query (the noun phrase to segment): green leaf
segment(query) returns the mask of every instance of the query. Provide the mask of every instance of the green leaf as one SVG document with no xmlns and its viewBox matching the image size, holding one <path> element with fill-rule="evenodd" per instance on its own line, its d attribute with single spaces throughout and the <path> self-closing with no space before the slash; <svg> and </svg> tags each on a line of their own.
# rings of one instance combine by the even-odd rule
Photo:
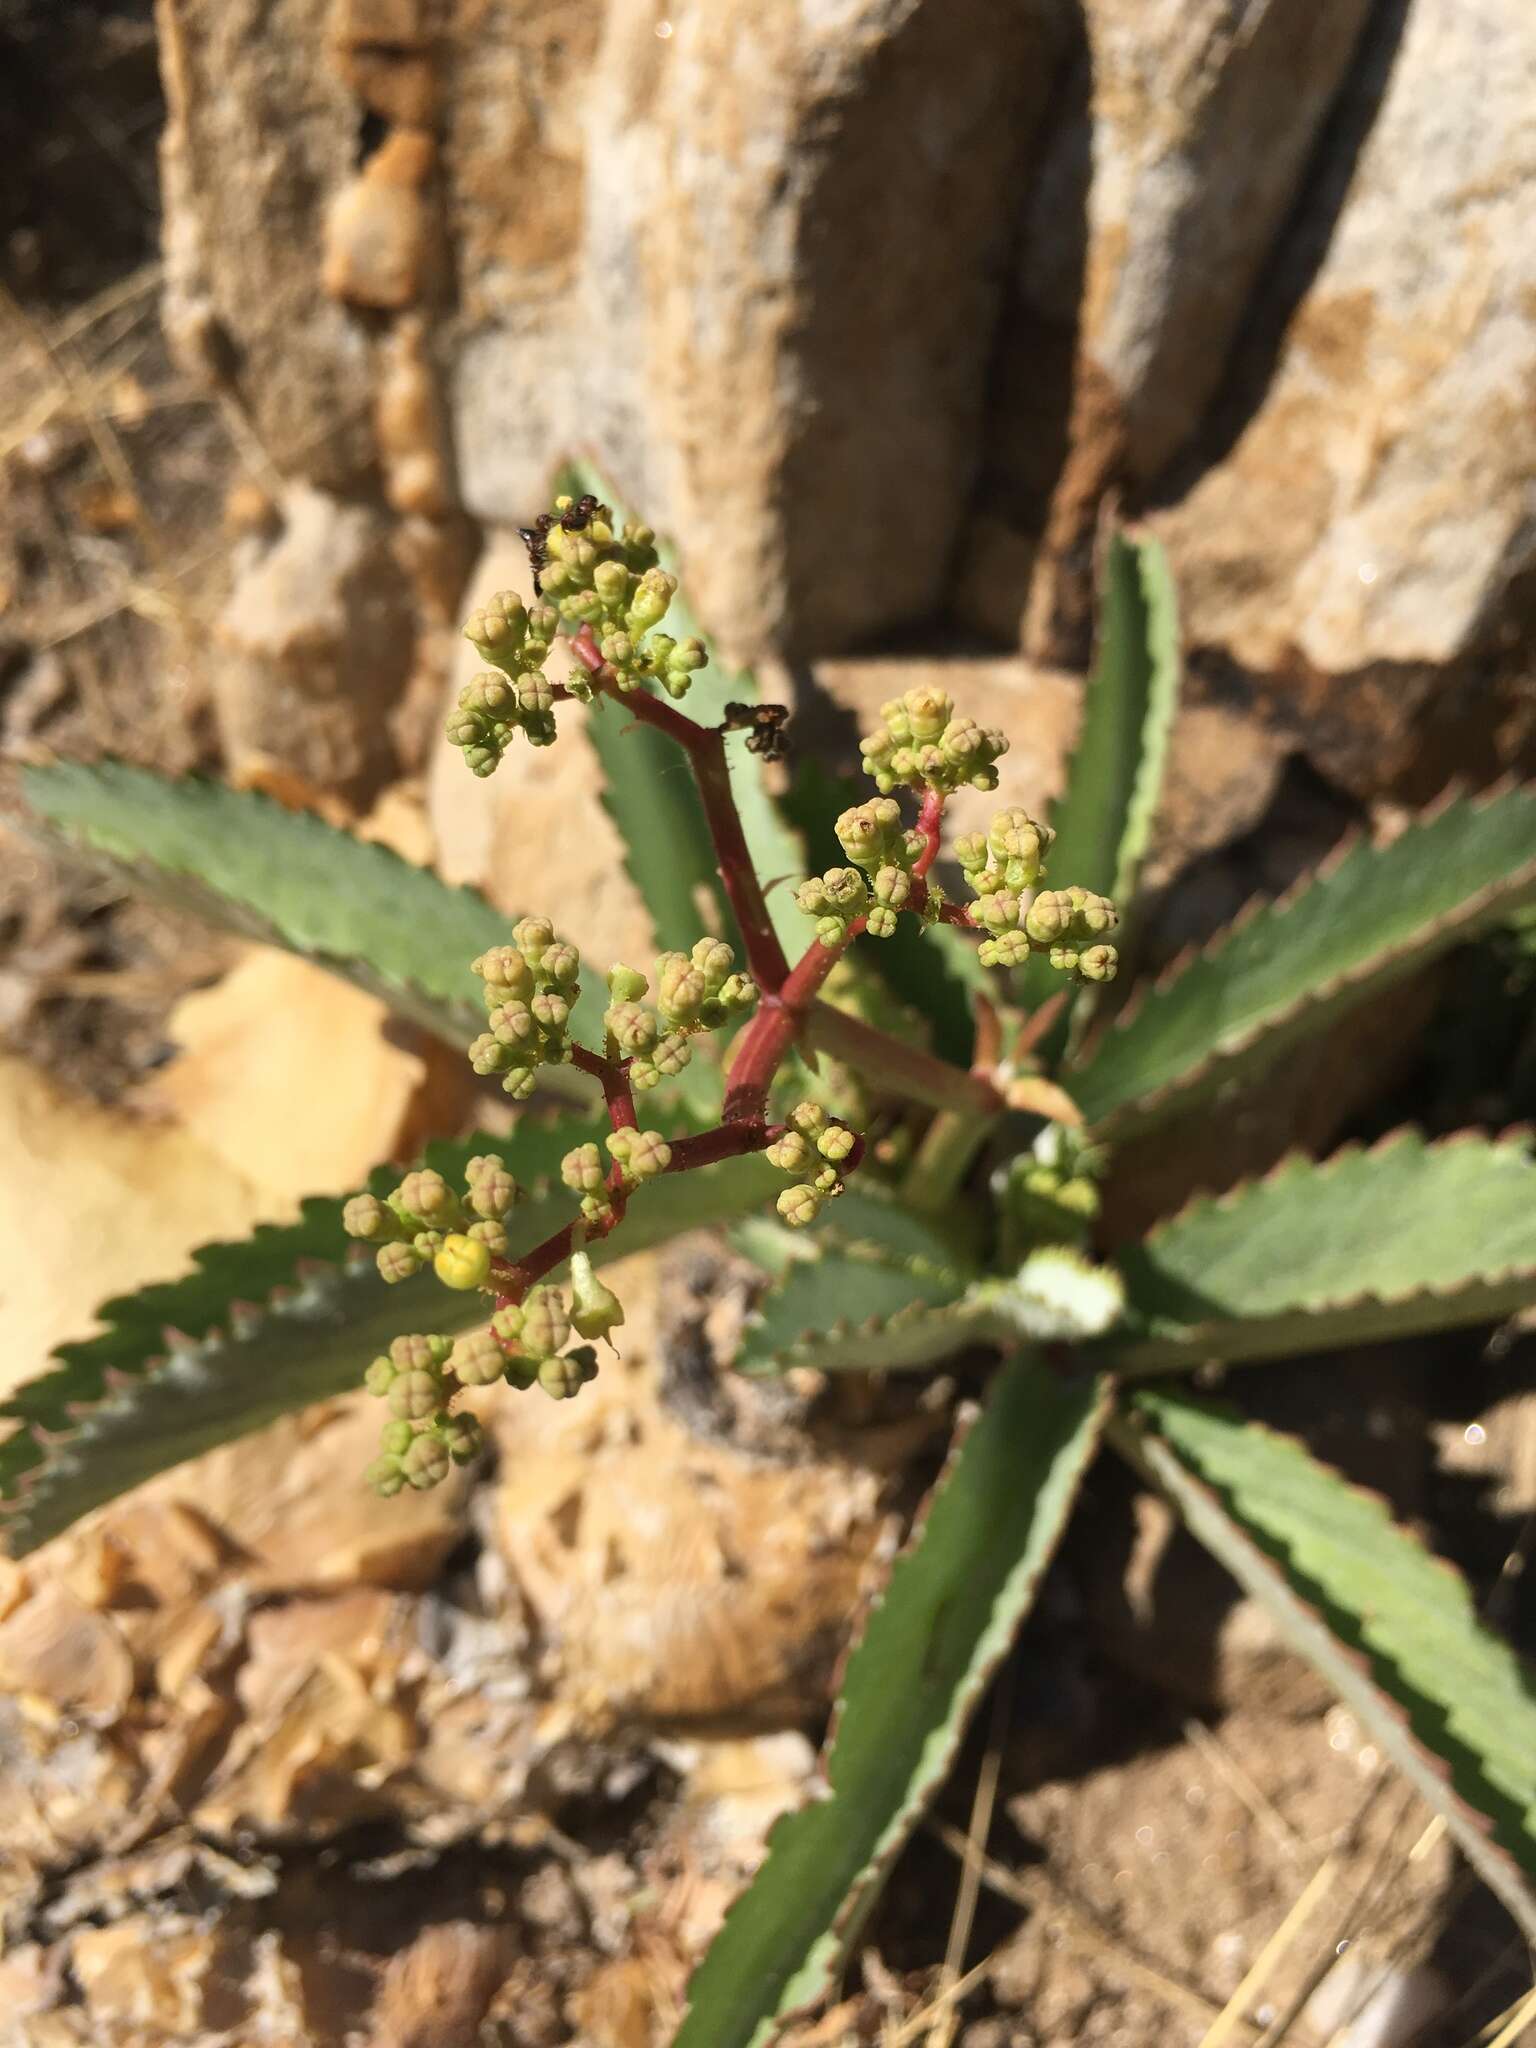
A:
<svg viewBox="0 0 1536 2048">
<path fill-rule="evenodd" d="M 1096 663 L 1086 688 L 1081 728 L 1068 771 L 1067 787 L 1049 816 L 1057 836 L 1049 864 L 1052 886 L 1081 886 L 1112 897 L 1127 917 L 1160 795 L 1168 742 L 1179 696 L 1181 669 L 1176 597 L 1166 558 L 1158 541 L 1114 531 L 1105 560 Z M 1033 957 L 1022 972 L 1021 999 L 1033 1010 L 1063 985 L 1041 956 Z"/>
<path fill-rule="evenodd" d="M 917 1255 L 899 1256 L 833 1238 L 816 1257 L 789 1262 L 747 1326 L 737 1368 L 749 1374 L 779 1373 L 798 1365 L 833 1371 L 911 1368 L 928 1365 L 965 1348 L 986 1343 L 1077 1342 L 1101 1335 L 1120 1315 L 1125 1297 L 1119 1273 L 1062 1246 L 1037 1247 L 1012 1275 L 967 1280 L 954 1264 Z"/>
<path fill-rule="evenodd" d="M 945 1341 L 945 1319 L 928 1313 L 957 1302 L 975 1268 L 938 1224 L 885 1197 L 851 1186 L 810 1229 L 791 1231 L 760 1216 L 739 1229 L 737 1240 L 777 1277 L 746 1328 L 736 1367 L 747 1374 L 779 1373 L 798 1363 L 848 1369 L 879 1364 L 920 1364 L 954 1346 Z M 940 1343 L 937 1352 L 922 1348 L 930 1337 Z M 908 1341 L 916 1337 L 916 1348 L 907 1356 Z"/>
<path fill-rule="evenodd" d="M 1070 1084 L 1087 1120 L 1100 1133 L 1121 1137 L 1175 1114 L 1225 1081 L 1262 1067 L 1346 1008 L 1407 975 L 1536 894 L 1536 787 L 1521 787 L 1482 799 L 1453 799 L 1382 847 L 1355 842 L 1287 897 L 1254 909 L 1209 946 L 1153 986 L 1097 1041 Z"/>
<path fill-rule="evenodd" d="M 658 947 L 687 951 L 705 927 L 700 902 L 713 902 L 718 929 L 729 934 L 736 930 L 720 879 L 702 802 L 684 752 L 664 735 L 629 718 L 622 705 L 605 701 L 596 705 L 586 731 L 604 771 L 603 801 L 626 847 L 626 863 L 651 916 Z M 808 938 L 805 919 L 794 906 L 792 886 L 770 886 L 782 878 L 796 881 L 804 872 L 804 851 L 769 793 L 758 757 L 747 751 L 744 734 L 731 740 L 733 793 L 755 869 L 764 884 L 771 921 L 792 960 L 804 949 Z M 711 649 L 711 664 L 694 675 L 682 709 L 700 725 L 719 724 L 729 702 L 757 704 L 763 697 L 751 671 L 725 669 L 709 636 L 700 630 L 680 586 L 669 609 L 664 629 L 679 639 L 698 634 Z M 590 492 L 612 507 L 620 520 L 633 516 L 594 467 L 576 461 L 561 467 L 552 494 Z M 662 564 L 675 574 L 679 568 L 671 549 L 658 542 Z"/>
<path fill-rule="evenodd" d="M 29 1552 L 103 1502 L 163 1470 L 308 1404 L 358 1387 L 367 1361 L 397 1335 L 422 1328 L 452 1333 L 485 1318 L 485 1296 L 443 1289 L 428 1273 L 392 1287 L 381 1282 L 368 1249 L 348 1244 L 341 1226 L 342 1199 L 312 1198 L 295 1225 L 261 1227 L 246 1242 L 204 1246 L 188 1276 L 104 1304 L 102 1334 L 60 1348 L 54 1368 L 13 1391 L 0 1415 L 21 1425 L 0 1446 L 0 1497 L 9 1501 L 5 1524 L 13 1555 Z M 684 1175 L 666 1175 L 635 1196 L 621 1234 L 591 1247 L 594 1263 L 629 1255 L 688 1230 L 726 1220 L 769 1198 L 779 1177 L 756 1155 Z M 501 1149 L 532 1196 L 507 1218 L 513 1255 L 536 1244 L 571 1218 L 574 1198 L 554 1178 L 561 1155 L 575 1144 L 601 1139 L 607 1122 L 566 1119 L 521 1125 L 512 1143 L 483 1137 L 429 1148 L 426 1160 L 454 1182 L 474 1151 Z M 370 1184 L 382 1196 L 399 1176 L 381 1168 Z"/>
<path fill-rule="evenodd" d="M 1121 1257 L 1131 1305 L 1125 1330 L 1106 1341 L 1106 1361 L 1118 1371 L 1177 1370 L 1213 1358 L 1239 1362 L 1338 1347 L 1404 1333 L 1495 1320 L 1536 1300 L 1536 1160 L 1524 1135 L 1491 1140 L 1470 1132 L 1435 1145 L 1405 1130 L 1369 1150 L 1345 1149 L 1320 1166 L 1299 1155 L 1219 1199 L 1199 1198 Z"/>
<path fill-rule="evenodd" d="M 22 768 L 23 794 L 54 837 L 118 871 L 128 886 L 254 940 L 293 951 L 380 996 L 398 1011 L 452 1043 L 465 1043 L 484 1028 L 483 1009 L 469 963 L 487 947 L 507 942 L 510 923 L 474 890 L 449 885 L 389 850 L 333 828 L 311 813 L 290 811 L 265 796 L 194 778 L 172 780 L 118 760 L 89 763 L 58 762 Z M 576 1008 L 578 1031 L 600 1045 L 603 998 L 588 990 Z M 550 1069 L 557 1086 L 569 1081 L 564 1070 Z"/>
<path fill-rule="evenodd" d="M 868 1916 L 886 1874 L 929 1797 L 950 1768 L 971 1714 L 1031 1605 L 1095 1444 L 1103 1410 L 1099 1392 L 1089 1381 L 1064 1382 L 1028 1356 L 999 1372 L 981 1414 L 959 1445 L 846 1666 L 825 1772 L 828 1794 L 776 1824 L 762 1869 L 733 1908 L 689 1987 L 689 2009 L 673 2048 L 761 2048 L 776 2032 L 775 2022 L 821 1996 Z"/>
<path fill-rule="evenodd" d="M 1501 1899 L 1529 1938 L 1536 1926 L 1536 1685 L 1514 1651 L 1480 1622 L 1462 1578 L 1393 1521 L 1386 1505 L 1314 1459 L 1302 1445 L 1220 1408 L 1177 1397 L 1144 1393 L 1133 1404 L 1146 1432 L 1117 1424 L 1114 1442 L 1168 1495 L 1192 1531 L 1264 1607 L 1294 1647 L 1331 1683 L 1387 1756 L 1445 1822 L 1468 1861 Z"/>
</svg>

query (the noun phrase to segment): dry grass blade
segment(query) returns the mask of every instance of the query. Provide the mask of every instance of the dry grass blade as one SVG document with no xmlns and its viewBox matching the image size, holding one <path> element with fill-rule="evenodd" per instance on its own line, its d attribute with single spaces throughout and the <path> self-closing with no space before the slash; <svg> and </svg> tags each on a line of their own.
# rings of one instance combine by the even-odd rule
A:
<svg viewBox="0 0 1536 2048">
<path fill-rule="evenodd" d="M 1221 2048 L 1230 2040 L 1246 2009 L 1290 1948 L 1297 1933 L 1319 1901 L 1327 1895 L 1338 1875 L 1340 1865 L 1337 1856 L 1328 1856 L 1315 1872 L 1201 2041 L 1200 2048 Z"/>
<path fill-rule="evenodd" d="M 963 1959 L 970 1941 L 982 1879 L 982 1866 L 994 1811 L 1002 1761 L 1004 1734 L 1012 1705 L 1014 1664 L 1006 1665 L 994 1696 L 988 1745 L 979 1774 L 970 1819 L 957 1894 L 940 1982 L 940 1991 L 951 1991 L 960 1979 Z M 957 1997 L 952 1996 L 932 2031 L 933 2048 L 949 2048 L 956 2024 Z"/>
<path fill-rule="evenodd" d="M 1048 1911 L 1068 1921 L 1085 1948 L 1122 1982 L 1150 1994 L 1169 2007 L 1209 2026 L 1220 2010 L 1215 1999 L 1130 1951 L 1044 1867 L 1038 1866 L 1017 1873 L 988 1856 L 979 1860 L 981 1882 L 998 1896 L 1034 1911 Z M 929 1832 L 962 1861 L 971 1850 L 967 1834 L 947 1823 L 932 1822 Z M 1259 2029 L 1245 2019 L 1238 2022 L 1240 2032 L 1247 2037 L 1257 2036 Z"/>
</svg>

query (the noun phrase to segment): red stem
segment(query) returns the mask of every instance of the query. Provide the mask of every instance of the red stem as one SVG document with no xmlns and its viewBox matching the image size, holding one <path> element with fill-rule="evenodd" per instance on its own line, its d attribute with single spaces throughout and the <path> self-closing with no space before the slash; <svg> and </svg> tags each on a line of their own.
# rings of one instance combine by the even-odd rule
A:
<svg viewBox="0 0 1536 2048">
<path fill-rule="evenodd" d="M 941 827 L 945 798 L 944 793 L 930 789 L 924 793 L 916 828 L 924 835 L 926 845 L 913 864 L 912 872 L 914 879 L 920 881 L 925 878 L 939 852 Z"/>
<path fill-rule="evenodd" d="M 538 1280 L 569 1258 L 577 1245 L 579 1231 L 584 1242 L 596 1241 L 610 1234 L 623 1217 L 630 1191 L 611 1174 L 609 1181 L 611 1214 L 600 1223 L 587 1223 L 577 1218 L 515 1260 L 493 1260 L 491 1272 L 497 1287 L 496 1307 L 515 1305 Z M 760 1120 L 726 1124 L 670 1141 L 671 1157 L 665 1172 L 670 1174 L 689 1171 L 767 1147 L 783 1134 L 784 1126 L 771 1126 Z M 860 1153 L 856 1146 L 855 1163 Z"/>
<path fill-rule="evenodd" d="M 636 719 L 665 733 L 688 751 L 717 857 L 717 869 L 742 936 L 750 969 L 762 990 L 778 990 L 789 972 L 788 962 L 772 924 L 751 857 L 731 787 L 723 734 L 715 728 L 703 726 L 642 688 L 623 695 L 611 684 L 612 670 L 600 655 L 590 625 L 584 625 L 571 642 L 574 652 L 607 695 L 630 710 Z"/>
</svg>

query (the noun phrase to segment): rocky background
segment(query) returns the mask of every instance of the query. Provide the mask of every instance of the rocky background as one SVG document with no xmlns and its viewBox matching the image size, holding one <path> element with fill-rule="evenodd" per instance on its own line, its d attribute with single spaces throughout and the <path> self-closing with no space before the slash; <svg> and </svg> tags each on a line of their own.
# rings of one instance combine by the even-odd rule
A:
<svg viewBox="0 0 1536 2048">
<path fill-rule="evenodd" d="M 0 0 L 0 724 L 6 748 L 112 749 L 170 770 L 210 768 L 374 833 L 522 911 L 554 884 L 574 938 L 610 955 L 638 944 L 639 911 L 588 789 L 580 731 L 473 786 L 436 734 L 465 664 L 455 622 L 482 594 L 526 578 L 517 535 L 562 453 L 583 449 L 678 547 L 712 637 L 794 700 L 803 748 L 846 757 L 857 714 L 939 664 L 961 704 L 1015 734 L 1005 795 L 1038 806 L 1057 787 L 1091 653 L 1095 545 L 1107 517 L 1143 520 L 1168 546 L 1181 599 L 1189 678 L 1155 858 L 1163 955 L 1295 876 L 1353 825 L 1381 832 L 1448 783 L 1536 767 L 1536 14 L 1510 0 L 152 0 Z M 163 1480 L 0 1581 L 0 2042 L 491 2044 L 644 2048 L 664 2038 L 691 1960 L 812 1762 L 836 1646 L 930 1469 L 944 1415 L 907 1404 L 824 1417 L 721 1400 L 717 1383 L 744 1277 L 705 1244 L 636 1268 L 630 1368 L 531 1441 L 502 1424 L 487 1474 L 404 1515 L 352 1483 L 367 1418 L 340 1402 Z M 1145 1500 L 1105 1483 L 1054 1580 L 1014 1689 L 899 1875 L 849 1996 L 810 2042 L 959 2039 L 977 2048 L 1200 2039 L 1331 1843 L 1337 1879 L 1275 1975 L 1276 2012 L 1341 1933 L 1373 1938 L 1292 2038 L 1355 2048 L 1465 2040 L 1521 1986 L 1507 1930 L 1340 1714 Z M 0 1127 L 27 1174 L 0 1179 L 0 1242 L 57 1215 L 95 1246 L 88 1269 L 7 1277 L 5 1386 L 32 1371 L 96 1300 L 477 1113 L 461 1071 L 308 968 L 215 942 L 6 841 L 0 870 Z M 1517 1344 L 1496 1406 L 1474 1411 L 1471 1350 L 1441 1343 L 1349 1383 L 1322 1369 L 1276 1393 L 1275 1415 L 1441 1534 L 1487 1584 L 1536 1506 L 1533 1366 Z M 1143 1163 L 1147 1203 L 1337 1133 L 1404 1076 L 1420 1118 L 1514 1114 L 1503 1049 L 1422 1087 L 1421 1042 L 1450 997 L 1444 974 L 1356 1018 L 1220 1131 L 1188 1130 Z M 940 1961 L 978 1768 L 1002 1785 L 983 1899 L 960 1959 L 991 1964 L 950 2021 Z M 1465 1005 L 1504 1001 L 1468 974 Z"/>
</svg>

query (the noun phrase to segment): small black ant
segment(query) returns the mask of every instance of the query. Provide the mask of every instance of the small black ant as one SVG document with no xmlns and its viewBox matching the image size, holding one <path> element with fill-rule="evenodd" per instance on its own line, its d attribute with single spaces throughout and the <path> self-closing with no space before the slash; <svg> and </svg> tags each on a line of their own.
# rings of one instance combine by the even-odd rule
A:
<svg viewBox="0 0 1536 2048">
<path fill-rule="evenodd" d="M 790 716 L 789 706 L 779 704 L 760 704 L 728 703 L 725 708 L 721 731 L 747 730 L 747 750 L 770 762 L 782 761 L 786 757 L 787 745 L 784 729 Z"/>
<path fill-rule="evenodd" d="M 565 532 L 572 533 L 581 531 L 590 523 L 601 504 L 594 494 L 584 494 L 562 513 L 547 511 L 539 515 L 533 526 L 520 528 L 519 532 L 528 550 L 535 596 L 542 596 L 542 573 L 548 565 L 547 534 L 557 522 Z"/>
</svg>

